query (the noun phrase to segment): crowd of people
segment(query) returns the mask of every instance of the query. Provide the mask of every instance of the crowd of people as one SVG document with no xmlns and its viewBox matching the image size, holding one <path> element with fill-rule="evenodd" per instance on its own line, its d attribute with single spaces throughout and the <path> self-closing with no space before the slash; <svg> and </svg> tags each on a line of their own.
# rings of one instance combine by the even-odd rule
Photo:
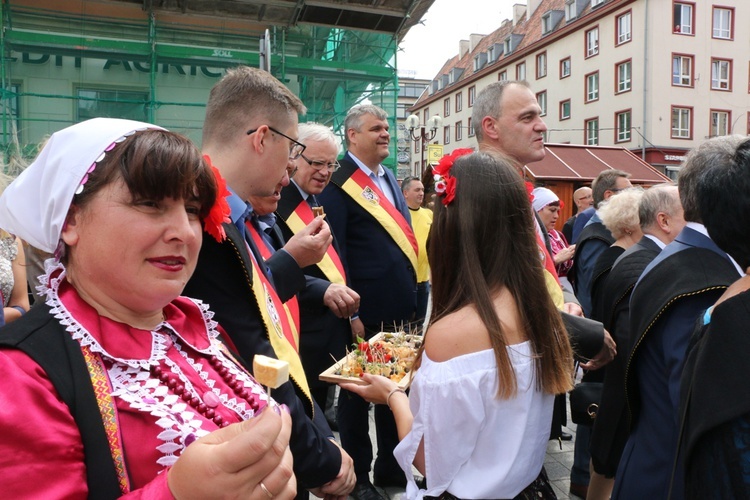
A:
<svg viewBox="0 0 750 500">
<path fill-rule="evenodd" d="M 478 148 L 454 150 L 431 169 L 429 200 L 421 178 L 398 179 L 381 163 L 389 156 L 390 136 L 387 112 L 369 103 L 351 108 L 343 124 L 345 149 L 329 126 L 299 120 L 306 106 L 276 78 L 261 70 L 241 66 L 228 71 L 209 93 L 200 150 L 185 137 L 152 124 L 109 118 L 95 118 L 53 133 L 34 161 L 0 195 L 0 289 L 4 306 L 0 350 L 5 382 L 0 388 L 0 485 L 10 498 L 181 498 L 245 497 L 261 500 L 299 498 L 378 500 L 386 487 L 404 488 L 409 499 L 556 499 L 543 463 L 549 440 L 566 438 L 566 394 L 574 388 L 576 368 L 582 370 L 582 382 L 599 386 L 591 421 L 578 423 L 569 492 L 582 498 L 743 498 L 750 495 L 747 406 L 741 328 L 746 315 L 749 259 L 741 221 L 747 218 L 750 140 L 734 136 L 711 139 L 690 153 L 676 184 L 632 188 L 628 172 L 610 168 L 572 194 L 577 213 L 557 231 L 565 201 L 548 186 L 532 186 L 522 168 L 543 158 L 545 126 L 537 99 L 525 82 L 495 82 L 476 94 L 472 116 Z M 352 346 L 387 330 L 424 334 L 408 391 L 385 376 L 364 373 L 358 383 L 327 384 L 318 376 Z M 259 355 L 286 361 L 290 380 L 265 386 L 253 376 L 253 360 Z M 47 256 L 31 309 L 27 292 L 27 257 Z M 372 402 L 378 453 L 373 452 L 369 427 Z"/>
</svg>

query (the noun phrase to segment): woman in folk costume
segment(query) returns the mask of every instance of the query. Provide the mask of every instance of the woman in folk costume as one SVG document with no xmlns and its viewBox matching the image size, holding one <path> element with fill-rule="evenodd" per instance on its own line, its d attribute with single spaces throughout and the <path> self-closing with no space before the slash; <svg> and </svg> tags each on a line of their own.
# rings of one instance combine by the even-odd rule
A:
<svg viewBox="0 0 750 500">
<path fill-rule="evenodd" d="M 556 498 L 543 468 L 552 417 L 554 395 L 571 389 L 572 353 L 562 321 L 546 288 L 541 260 L 527 258 L 538 253 L 532 210 L 524 184 L 508 162 L 482 152 L 456 158 L 449 155 L 435 168 L 437 197 L 428 248 L 433 284 L 433 312 L 425 334 L 423 350 L 419 353 L 409 398 L 394 382 L 382 376 L 362 375 L 367 385 L 341 384 L 345 388 L 373 402 L 389 405 L 395 417 L 401 442 L 393 452 L 408 477 L 407 498 L 492 498 L 545 499 Z M 419 489 L 412 473 L 412 464 L 425 475 L 426 488 Z"/>
<path fill-rule="evenodd" d="M 534 189 L 532 193 L 533 197 L 532 205 L 535 211 L 537 212 L 548 235 L 556 270 L 561 279 L 566 276 L 573 263 L 572 258 L 575 252 L 575 245 L 569 245 L 563 234 L 555 228 L 560 212 L 563 208 L 563 204 L 555 193 L 547 188 L 539 187 Z"/>
<path fill-rule="evenodd" d="M 220 494 L 254 499 L 293 498 L 296 489 L 288 446 L 290 418 L 219 342 L 221 332 L 206 305 L 179 295 L 195 266 L 204 226 L 219 239 L 225 214 L 224 187 L 188 139 L 147 123 L 98 118 L 75 125 L 54 134 L 33 163 L 0 196 L 0 226 L 41 250 L 56 253 L 47 263 L 41 302 L 0 334 L 0 364 L 4 368 L 0 391 L 0 481 L 4 495 L 14 498 L 112 498 L 123 496 L 158 498 L 207 498 Z"/>
</svg>

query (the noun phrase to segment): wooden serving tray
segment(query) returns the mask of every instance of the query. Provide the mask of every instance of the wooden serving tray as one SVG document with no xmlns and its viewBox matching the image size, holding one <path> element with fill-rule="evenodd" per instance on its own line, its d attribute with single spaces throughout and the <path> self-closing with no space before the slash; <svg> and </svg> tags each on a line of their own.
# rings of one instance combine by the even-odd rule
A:
<svg viewBox="0 0 750 500">
<path fill-rule="evenodd" d="M 336 384 L 343 383 L 352 383 L 360 385 L 368 384 L 358 377 L 343 376 L 336 373 L 345 365 L 347 359 L 356 357 L 356 353 L 352 352 L 334 364 L 319 375 L 319 380 Z M 403 389 L 407 389 L 411 382 L 413 373 L 414 372 L 410 371 L 396 384 Z M 372 344 L 376 341 L 383 340 L 386 335 L 394 335 L 381 332 L 371 338 L 368 343 Z M 412 334 L 403 334 L 409 336 L 417 336 Z"/>
</svg>

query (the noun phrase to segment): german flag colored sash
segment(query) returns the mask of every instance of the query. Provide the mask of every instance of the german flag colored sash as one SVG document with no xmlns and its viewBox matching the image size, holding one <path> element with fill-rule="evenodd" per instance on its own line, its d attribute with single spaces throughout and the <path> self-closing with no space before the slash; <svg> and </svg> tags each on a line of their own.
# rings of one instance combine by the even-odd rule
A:
<svg viewBox="0 0 750 500">
<path fill-rule="evenodd" d="M 417 259 L 418 251 L 418 244 L 410 225 L 400 212 L 391 204 L 383 193 L 361 169 L 357 168 L 353 174 L 345 181 L 341 187 L 351 198 L 373 217 L 386 231 L 405 255 L 410 261 L 415 273 L 418 267 Z"/>
<path fill-rule="evenodd" d="M 300 330 L 300 316 L 298 299 L 295 295 L 282 305 L 292 317 L 296 331 L 294 334 L 296 339 L 295 348 L 298 344 L 298 333 Z M 249 234 L 250 234 L 259 250 L 261 256 L 264 260 L 268 260 L 273 254 L 266 243 L 258 232 L 249 222 L 247 222 Z"/>
<path fill-rule="evenodd" d="M 268 337 L 278 358 L 288 362 L 290 367 L 290 377 L 312 402 L 309 388 L 298 352 L 298 333 L 291 314 L 282 302 L 269 280 L 264 271 L 255 260 L 253 254 L 249 251 L 252 263 L 252 274 L 253 284 L 252 289 L 259 307 L 262 318 L 268 332 Z M 253 226 L 247 220 L 246 228 L 260 250 L 266 245 Z M 255 286 L 259 282 L 261 286 Z"/>
<path fill-rule="evenodd" d="M 322 260 L 316 265 L 331 283 L 346 285 L 346 274 L 342 262 L 333 245 L 330 244 Z M 307 202 L 303 200 L 288 217 L 285 221 L 293 233 L 296 234 L 312 222 L 315 216 Z"/>
</svg>

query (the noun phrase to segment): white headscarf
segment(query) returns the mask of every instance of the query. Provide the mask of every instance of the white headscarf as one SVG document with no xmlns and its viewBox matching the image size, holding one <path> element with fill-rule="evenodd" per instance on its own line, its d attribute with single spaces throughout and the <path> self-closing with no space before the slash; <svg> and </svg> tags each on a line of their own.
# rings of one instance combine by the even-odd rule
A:
<svg viewBox="0 0 750 500">
<path fill-rule="evenodd" d="M 532 203 L 535 211 L 538 212 L 551 203 L 559 201 L 559 197 L 552 191 L 550 189 L 542 187 L 536 187 L 532 193 L 534 198 Z"/>
<path fill-rule="evenodd" d="M 104 157 L 104 153 L 114 142 L 120 142 L 135 131 L 149 129 L 165 129 L 151 124 L 129 120 L 106 118 L 94 118 L 64 129 L 52 135 L 33 163 L 20 174 L 5 190 L 0 198 L 0 227 L 24 240 L 32 246 L 49 253 L 56 251 L 73 196 L 92 166 Z"/>
</svg>

